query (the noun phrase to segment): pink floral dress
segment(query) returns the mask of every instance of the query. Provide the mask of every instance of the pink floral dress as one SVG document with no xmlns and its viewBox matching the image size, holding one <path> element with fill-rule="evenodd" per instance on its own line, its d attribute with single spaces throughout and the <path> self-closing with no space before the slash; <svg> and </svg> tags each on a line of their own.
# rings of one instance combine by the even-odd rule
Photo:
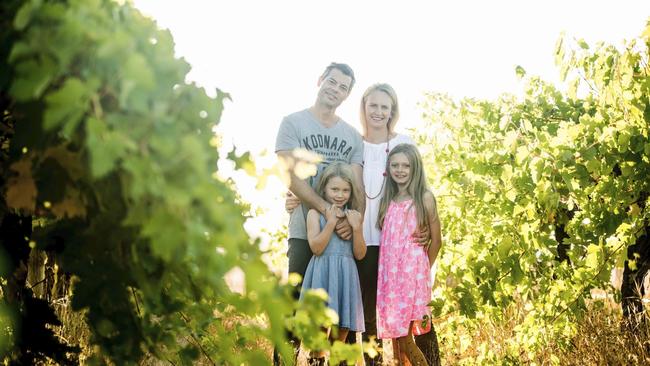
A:
<svg viewBox="0 0 650 366">
<path fill-rule="evenodd" d="M 415 206 L 411 206 L 413 201 L 411 199 L 401 202 L 390 202 L 384 221 L 380 244 L 380 254 L 378 272 L 377 303 L 377 329 L 378 337 L 382 339 L 396 338 L 408 335 L 410 321 L 414 321 L 413 334 L 418 335 L 426 333 L 430 330 L 430 312 L 427 305 L 431 299 L 431 286 L 430 267 L 426 249 L 413 240 L 412 235 L 415 231 L 417 223 Z"/>
</svg>

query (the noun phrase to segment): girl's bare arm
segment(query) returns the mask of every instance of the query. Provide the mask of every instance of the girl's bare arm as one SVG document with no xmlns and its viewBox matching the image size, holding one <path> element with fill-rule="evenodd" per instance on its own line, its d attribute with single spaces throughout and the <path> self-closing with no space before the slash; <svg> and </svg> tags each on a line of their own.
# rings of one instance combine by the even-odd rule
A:
<svg viewBox="0 0 650 366">
<path fill-rule="evenodd" d="M 424 202 L 427 212 L 428 224 L 430 233 L 431 243 L 428 248 L 427 252 L 429 260 L 430 266 L 432 266 L 436 259 L 440 250 L 442 244 L 441 235 L 441 223 L 437 211 L 437 207 L 433 193 L 427 192 L 424 196 Z"/>
<path fill-rule="evenodd" d="M 336 220 L 328 219 L 327 224 L 324 226 L 322 232 L 320 226 L 320 213 L 314 209 L 310 209 L 307 216 L 307 233 L 309 245 L 314 255 L 318 256 L 322 254 L 326 248 L 333 233 L 336 225 Z M 326 211 L 332 211 L 331 207 Z M 331 213 L 336 218 L 335 214 Z"/>
</svg>

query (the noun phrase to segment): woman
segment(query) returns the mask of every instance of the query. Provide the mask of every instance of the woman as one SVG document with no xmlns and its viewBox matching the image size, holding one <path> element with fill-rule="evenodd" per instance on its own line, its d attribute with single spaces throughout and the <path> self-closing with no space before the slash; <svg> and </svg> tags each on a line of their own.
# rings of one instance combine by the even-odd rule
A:
<svg viewBox="0 0 650 366">
<path fill-rule="evenodd" d="M 378 271 L 379 245 L 381 233 L 377 226 L 377 220 L 380 200 L 386 184 L 386 167 L 387 157 L 392 148 L 401 143 L 415 144 L 411 137 L 393 132 L 399 117 L 399 106 L 396 93 L 389 84 L 379 83 L 371 86 L 364 92 L 360 105 L 360 114 L 362 125 L 364 144 L 363 176 L 366 196 L 366 206 L 364 215 L 363 232 L 367 247 L 366 256 L 357 262 L 362 294 L 366 331 L 363 335 L 364 342 L 377 334 L 376 319 L 377 272 Z M 416 337 L 416 342 L 426 357 L 429 365 L 439 365 L 439 359 L 437 341 L 434 330 Z M 285 208 L 290 212 L 301 202 L 288 191 Z M 428 232 L 414 233 L 417 242 L 427 246 L 430 242 L 430 236 Z M 381 364 L 381 358 L 372 360 L 366 358 L 366 365 Z"/>
</svg>

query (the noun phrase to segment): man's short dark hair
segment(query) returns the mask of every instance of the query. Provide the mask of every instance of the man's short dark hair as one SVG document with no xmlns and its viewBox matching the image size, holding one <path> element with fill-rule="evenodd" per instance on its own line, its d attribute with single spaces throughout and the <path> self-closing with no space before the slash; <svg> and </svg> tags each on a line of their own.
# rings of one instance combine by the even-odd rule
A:
<svg viewBox="0 0 650 366">
<path fill-rule="evenodd" d="M 331 64 L 327 66 L 321 77 L 323 79 L 329 74 L 331 70 L 336 69 L 340 71 L 345 75 L 351 77 L 351 82 L 349 87 L 350 91 L 354 85 L 356 80 L 354 74 L 354 72 L 350 66 L 346 64 L 342 63 L 340 63 L 332 62 Z"/>
</svg>

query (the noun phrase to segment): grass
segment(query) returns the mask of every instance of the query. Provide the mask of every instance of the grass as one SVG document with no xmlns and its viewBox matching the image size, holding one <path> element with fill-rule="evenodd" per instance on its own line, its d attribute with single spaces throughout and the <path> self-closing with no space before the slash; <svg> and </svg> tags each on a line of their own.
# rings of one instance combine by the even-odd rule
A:
<svg viewBox="0 0 650 366">
<path fill-rule="evenodd" d="M 522 321 L 521 314 L 516 305 L 505 312 L 504 321 L 498 323 L 486 321 L 471 329 L 455 324 L 453 318 L 440 319 L 435 323 L 443 365 L 473 365 L 477 364 L 524 365 L 650 365 L 650 319 L 647 314 L 639 320 L 631 323 L 623 319 L 620 305 L 607 296 L 599 296 L 598 299 L 591 300 L 585 316 L 578 322 L 576 335 L 569 341 L 568 346 L 562 347 L 558 344 L 550 344 L 537 355 L 531 358 L 514 343 L 515 327 Z M 56 334 L 63 339 L 82 347 L 80 358 L 81 364 L 85 364 L 90 356 L 99 354 L 98 348 L 89 346 L 90 332 L 86 324 L 83 313 L 71 311 L 69 307 L 69 291 L 66 281 L 57 284 L 66 285 L 56 291 L 60 297 L 53 302 L 54 309 L 64 325 L 60 327 L 53 327 Z M 209 342 L 219 342 L 219 333 L 223 331 L 233 334 L 240 333 L 246 344 L 238 344 L 233 351 L 245 353 L 261 349 L 270 358 L 273 348 L 269 341 L 255 336 L 247 331 L 252 327 L 263 326 L 264 320 L 260 318 L 252 319 L 234 314 L 225 314 L 223 322 L 209 339 L 202 339 L 209 348 Z M 144 365 L 156 365 L 162 363 L 152 357 L 146 357 L 139 364 Z M 212 364 L 202 354 L 197 364 Z M 389 345 L 384 359 L 389 362 L 391 358 Z M 180 342 L 196 342 L 196 340 L 188 339 Z"/>
<path fill-rule="evenodd" d="M 471 329 L 453 326 L 453 319 L 446 319 L 437 325 L 443 365 L 473 365 L 477 364 L 524 365 L 612 365 L 650 365 L 650 319 L 646 313 L 641 320 L 630 322 L 623 319 L 620 305 L 608 299 L 592 301 L 584 317 L 577 325 L 577 331 L 567 347 L 562 347 L 558 344 L 550 344 L 532 359 L 524 352 L 519 350 L 513 342 L 514 328 L 517 324 L 516 316 L 510 317 L 508 321 L 501 323 L 482 322 L 477 328 Z"/>
<path fill-rule="evenodd" d="M 439 320 L 436 325 L 443 365 L 474 365 L 478 364 L 493 365 L 586 365 L 650 365 L 650 319 L 647 315 L 641 320 L 631 324 L 623 319 L 619 304 L 606 299 L 592 302 L 584 318 L 578 323 L 576 336 L 571 339 L 568 347 L 563 348 L 556 344 L 550 344 L 537 356 L 531 359 L 523 352 L 518 353 L 512 341 L 517 320 L 515 314 L 502 323 L 484 322 L 474 329 L 459 327 L 452 328 L 453 318 Z M 99 350 L 87 348 L 89 333 L 82 316 L 59 304 L 57 311 L 64 325 L 55 329 L 59 335 L 83 346 L 82 365 L 87 357 Z M 270 356 L 273 347 L 267 340 L 256 339 L 250 344 L 241 346 L 237 351 L 242 352 L 254 349 L 263 349 Z M 236 331 L 238 327 L 253 320 L 235 316 L 223 326 L 230 331 Z M 161 362 L 147 356 L 140 365 L 155 365 Z M 197 364 L 211 364 L 202 357 Z M 389 349 L 384 360 L 389 362 L 391 358 Z M 299 359 L 300 364 L 305 364 L 305 359 Z"/>
<path fill-rule="evenodd" d="M 607 306 L 598 307 L 592 307 L 587 315 L 579 325 L 578 334 L 571 342 L 572 347 L 565 351 L 558 351 L 558 356 L 562 365 L 650 365 L 650 320 L 646 314 L 642 319 L 629 322 L 623 320 L 620 308 L 614 308 Z"/>
</svg>

